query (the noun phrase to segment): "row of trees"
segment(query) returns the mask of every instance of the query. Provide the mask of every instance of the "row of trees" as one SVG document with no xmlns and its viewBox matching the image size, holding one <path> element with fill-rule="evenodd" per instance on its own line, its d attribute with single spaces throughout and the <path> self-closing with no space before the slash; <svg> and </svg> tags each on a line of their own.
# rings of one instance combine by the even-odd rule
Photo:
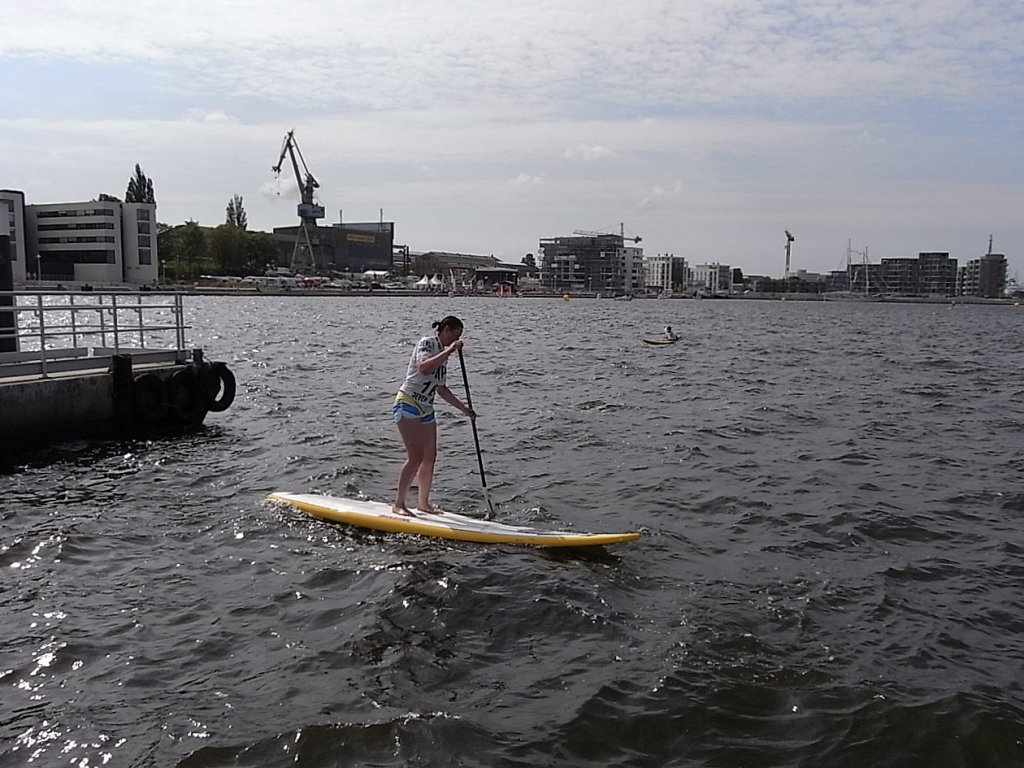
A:
<svg viewBox="0 0 1024 768">
<path fill-rule="evenodd" d="M 226 208 L 225 223 L 215 228 L 203 227 L 191 220 L 179 225 L 157 224 L 157 246 L 162 271 L 161 280 L 190 280 L 205 274 L 214 274 L 243 276 L 264 273 L 268 265 L 276 265 L 277 250 L 271 237 L 264 233 L 247 231 L 247 218 L 242 197 L 235 193 Z M 129 179 L 123 203 L 156 203 L 152 181 L 136 163 L 134 175 Z M 101 192 L 98 201 L 122 202 L 118 197 Z"/>
<path fill-rule="evenodd" d="M 192 280 L 203 274 L 212 274 L 242 276 L 264 273 L 268 265 L 275 265 L 277 260 L 277 249 L 270 235 L 260 232 L 249 232 L 234 224 L 225 223 L 215 228 L 203 227 L 191 220 L 182 225 L 170 226 L 162 223 L 158 225 L 158 253 L 164 269 L 164 280 Z"/>
<path fill-rule="evenodd" d="M 270 235 L 260 232 L 247 232 L 247 218 L 242 197 L 235 193 L 226 208 L 225 223 L 215 228 L 201 227 L 197 222 L 189 220 L 185 224 L 173 227 L 163 224 L 158 224 L 158 251 L 164 267 L 165 279 L 190 280 L 204 274 L 243 276 L 264 273 L 269 265 L 276 265 L 277 250 Z"/>
</svg>

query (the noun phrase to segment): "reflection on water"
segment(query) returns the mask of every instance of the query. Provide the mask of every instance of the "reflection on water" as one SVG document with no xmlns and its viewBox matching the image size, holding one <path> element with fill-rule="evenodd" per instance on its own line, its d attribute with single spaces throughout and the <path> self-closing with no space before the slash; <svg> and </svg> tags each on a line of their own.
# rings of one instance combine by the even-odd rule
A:
<svg viewBox="0 0 1024 768">
<path fill-rule="evenodd" d="M 151 441 L 67 444 L 30 456 L 18 471 L 0 476 L 0 593 L 5 617 L 0 654 L 0 765 L 408 765 L 1006 765 L 1024 762 L 1020 679 L 1021 580 L 1021 383 L 1005 367 L 1021 353 L 1020 315 L 1013 308 L 775 302 L 631 302 L 410 298 L 204 297 L 187 301 L 192 344 L 237 372 L 237 401 L 196 434 Z M 491 491 L 503 520 L 595 530 L 641 529 L 640 541 L 598 552 L 562 553 L 427 540 L 326 524 L 263 500 L 274 489 L 389 499 L 403 455 L 388 411 L 411 347 L 434 318 L 453 312 L 466 322 L 466 362 Z M 470 425 L 441 407 L 436 500 L 453 509 L 477 512 L 483 504 Z M 665 348 L 639 342 L 671 324 L 683 341 Z"/>
</svg>

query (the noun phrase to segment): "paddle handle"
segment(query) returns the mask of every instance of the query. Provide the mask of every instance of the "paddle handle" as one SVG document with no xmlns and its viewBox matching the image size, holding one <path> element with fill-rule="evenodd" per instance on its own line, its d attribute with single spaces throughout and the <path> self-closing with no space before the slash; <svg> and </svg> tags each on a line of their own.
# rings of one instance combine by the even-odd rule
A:
<svg viewBox="0 0 1024 768">
<path fill-rule="evenodd" d="M 471 417 L 471 424 L 482 487 L 483 492 L 489 512 L 488 519 L 495 517 L 495 511 L 487 485 L 475 417 Z M 459 359 L 464 385 L 467 405 L 471 411 L 473 408 L 471 396 L 462 349 L 458 349 Z"/>
</svg>

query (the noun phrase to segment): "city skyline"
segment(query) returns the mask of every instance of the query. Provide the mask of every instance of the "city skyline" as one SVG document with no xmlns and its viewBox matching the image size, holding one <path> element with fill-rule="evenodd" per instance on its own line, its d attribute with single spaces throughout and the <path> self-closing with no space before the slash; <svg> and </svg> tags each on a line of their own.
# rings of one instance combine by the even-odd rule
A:
<svg viewBox="0 0 1024 768">
<path fill-rule="evenodd" d="M 490 254 L 510 263 L 538 250 L 538 239 L 569 235 L 575 229 L 639 234 L 645 254 L 676 253 L 691 262 L 725 262 L 752 274 L 783 275 L 787 229 L 795 236 L 789 269 L 823 273 L 845 266 L 847 241 L 876 261 L 939 250 L 964 263 L 992 249 L 1007 256 L 1009 277 L 1024 272 L 1024 114 L 1024 65 L 1017 49 L 1024 32 L 1024 2 L 940 0 L 921 7 L 893 1 L 834 4 L 802 0 L 781 6 L 765 2 L 640 2 L 625 7 L 566 2 L 553 9 L 535 2 L 380 4 L 349 2 L 330 10 L 311 2 L 248 5 L 144 2 L 99 15 L 88 5 L 58 0 L 7 15 L 0 57 L 0 95 L 5 103 L 0 187 L 24 190 L 28 204 L 89 200 L 104 192 L 122 197 L 136 162 L 153 181 L 160 222 L 218 225 L 233 194 L 241 194 L 252 230 L 294 225 L 299 197 L 290 169 L 274 180 L 283 135 L 293 128 L 328 215 L 321 222 L 386 220 L 396 222 L 396 241 L 414 249 Z"/>
</svg>

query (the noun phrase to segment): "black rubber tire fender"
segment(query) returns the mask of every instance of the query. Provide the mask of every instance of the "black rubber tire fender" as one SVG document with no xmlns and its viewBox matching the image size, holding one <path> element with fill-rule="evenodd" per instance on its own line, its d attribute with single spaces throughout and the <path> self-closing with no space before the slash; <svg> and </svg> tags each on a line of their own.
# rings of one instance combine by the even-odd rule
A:
<svg viewBox="0 0 1024 768">
<path fill-rule="evenodd" d="M 180 422 L 191 425 L 201 423 L 206 416 L 208 399 L 206 391 L 195 369 L 190 366 L 179 370 L 172 374 L 167 383 L 168 389 L 168 399 L 172 411 Z"/>
<path fill-rule="evenodd" d="M 203 367 L 202 378 L 205 383 L 205 389 L 207 396 L 207 405 L 210 412 L 223 412 L 232 404 L 236 394 L 236 381 L 234 375 L 223 362 L 215 362 Z"/>
<path fill-rule="evenodd" d="M 162 421 L 166 418 L 168 411 L 167 391 L 163 380 L 156 373 L 144 373 L 134 377 L 132 391 L 134 416 L 140 421 L 146 423 L 154 423 Z"/>
</svg>

